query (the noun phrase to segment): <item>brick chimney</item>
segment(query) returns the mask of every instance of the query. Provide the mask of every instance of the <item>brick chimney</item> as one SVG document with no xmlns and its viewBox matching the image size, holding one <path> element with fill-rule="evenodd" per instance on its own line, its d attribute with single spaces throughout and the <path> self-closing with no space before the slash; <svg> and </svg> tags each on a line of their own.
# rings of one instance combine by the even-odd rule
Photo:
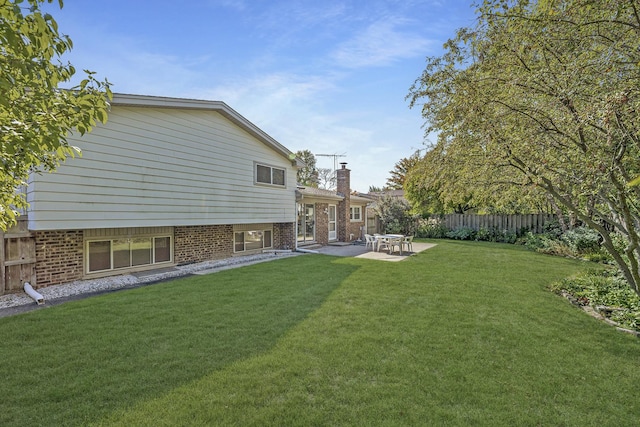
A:
<svg viewBox="0 0 640 427">
<path fill-rule="evenodd" d="M 345 242 L 349 241 L 348 225 L 350 221 L 350 170 L 346 168 L 347 163 L 345 162 L 340 163 L 341 168 L 337 170 L 337 193 L 345 198 L 341 201 L 340 201 L 337 207 L 338 233 L 338 241 Z"/>
</svg>

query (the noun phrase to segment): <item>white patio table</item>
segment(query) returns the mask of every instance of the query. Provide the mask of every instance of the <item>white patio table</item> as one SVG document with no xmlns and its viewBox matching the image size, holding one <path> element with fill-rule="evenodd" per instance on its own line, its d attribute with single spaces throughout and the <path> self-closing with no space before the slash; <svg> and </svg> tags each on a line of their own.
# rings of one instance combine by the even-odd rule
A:
<svg viewBox="0 0 640 427">
<path fill-rule="evenodd" d="M 400 254 L 402 256 L 402 243 L 405 236 L 400 234 L 385 234 L 381 235 L 374 235 L 376 251 L 380 251 L 381 246 L 387 246 L 390 254 L 392 252 L 394 246 L 398 246 Z"/>
</svg>

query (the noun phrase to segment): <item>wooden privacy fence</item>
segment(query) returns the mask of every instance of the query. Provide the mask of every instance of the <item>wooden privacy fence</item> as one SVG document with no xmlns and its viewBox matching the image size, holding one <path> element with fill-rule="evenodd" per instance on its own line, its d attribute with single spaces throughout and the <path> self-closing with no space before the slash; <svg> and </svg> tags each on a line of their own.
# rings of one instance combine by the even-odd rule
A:
<svg viewBox="0 0 640 427">
<path fill-rule="evenodd" d="M 29 282 L 35 287 L 36 276 L 35 271 L 36 259 L 35 252 L 35 239 L 32 234 L 28 231 L 28 222 L 24 219 L 20 219 L 17 225 L 5 232 L 0 232 L 0 295 L 18 290 L 22 290 L 24 282 Z"/>
<path fill-rule="evenodd" d="M 511 231 L 517 233 L 524 229 L 526 229 L 535 233 L 540 233 L 544 232 L 544 225 L 549 222 L 555 219 L 556 215 L 540 213 L 537 214 L 498 215 L 460 214 L 447 214 L 444 218 L 443 225 L 450 229 L 455 229 L 463 227 L 467 227 L 475 230 L 484 229 L 494 229 Z"/>
</svg>

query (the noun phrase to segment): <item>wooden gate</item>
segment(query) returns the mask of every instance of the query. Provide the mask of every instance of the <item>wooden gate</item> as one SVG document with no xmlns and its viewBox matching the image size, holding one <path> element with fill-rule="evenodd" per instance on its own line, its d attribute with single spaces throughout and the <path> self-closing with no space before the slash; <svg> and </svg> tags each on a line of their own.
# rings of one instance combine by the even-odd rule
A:
<svg viewBox="0 0 640 427">
<path fill-rule="evenodd" d="M 380 232 L 380 228 L 379 219 L 375 214 L 372 209 L 368 208 L 366 211 L 366 228 L 365 233 L 373 235 Z"/>
<path fill-rule="evenodd" d="M 25 282 L 29 282 L 32 286 L 36 287 L 36 280 L 35 267 L 36 263 L 35 248 L 35 238 L 28 230 L 28 221 L 22 217 L 15 226 L 5 232 L 0 232 L 1 239 L 0 252 L 0 295 L 21 290 Z"/>
</svg>

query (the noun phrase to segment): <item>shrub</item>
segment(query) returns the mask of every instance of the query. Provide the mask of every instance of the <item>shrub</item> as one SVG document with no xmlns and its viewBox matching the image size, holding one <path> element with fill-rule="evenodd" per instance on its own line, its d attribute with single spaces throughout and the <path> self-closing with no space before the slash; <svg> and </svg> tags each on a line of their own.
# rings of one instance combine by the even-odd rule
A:
<svg viewBox="0 0 640 427">
<path fill-rule="evenodd" d="M 496 230 L 493 228 L 488 229 L 486 228 L 480 228 L 476 233 L 475 239 L 479 241 L 490 241 L 495 242 L 496 240 Z"/>
<path fill-rule="evenodd" d="M 518 243 L 523 245 L 529 249 L 533 250 L 537 250 L 544 246 L 542 235 L 538 234 L 535 234 L 531 232 L 527 232 L 524 236 L 519 239 Z"/>
<path fill-rule="evenodd" d="M 543 247 L 539 248 L 538 251 L 539 252 L 552 255 L 568 257 L 575 257 L 576 254 L 567 244 L 560 240 L 552 239 L 546 236 L 542 236 Z"/>
<path fill-rule="evenodd" d="M 582 258 L 588 261 L 599 263 L 608 264 L 613 264 L 613 257 L 605 250 L 601 249 L 596 252 L 591 252 L 583 255 Z"/>
<path fill-rule="evenodd" d="M 541 253 L 560 256 L 576 256 L 575 252 L 564 242 L 553 237 L 547 234 L 536 234 L 528 232 L 521 238 L 520 242 L 528 248 Z"/>
<path fill-rule="evenodd" d="M 428 238 L 445 238 L 449 229 L 445 226 L 437 219 L 422 219 L 419 223 L 416 233 L 417 237 Z"/>
<path fill-rule="evenodd" d="M 518 241 L 533 250 L 543 253 L 562 256 L 578 257 L 597 262 L 611 262 L 611 256 L 601 248 L 600 242 L 601 238 L 597 232 L 585 227 L 579 227 L 558 235 L 557 230 L 554 228 L 549 232 L 539 235 L 528 232 Z"/>
<path fill-rule="evenodd" d="M 600 243 L 601 237 L 599 233 L 587 227 L 577 227 L 577 228 L 569 230 L 562 235 L 561 238 L 576 254 L 581 254 L 594 252 L 598 252 L 600 249 Z"/>
<path fill-rule="evenodd" d="M 410 213 L 410 206 L 405 200 L 385 196 L 378 200 L 374 210 L 379 217 L 381 222 L 383 233 L 390 233 L 412 235 L 415 233 L 418 216 Z"/>
<path fill-rule="evenodd" d="M 487 241 L 494 242 L 511 243 L 515 243 L 517 239 L 517 235 L 515 232 L 508 230 L 501 230 L 492 226 L 491 228 L 481 228 L 476 232 L 475 239 L 478 241 Z"/>
<path fill-rule="evenodd" d="M 503 230 L 501 238 L 502 240 L 499 241 L 506 243 L 515 244 L 518 238 L 518 234 L 515 232 L 508 230 Z"/>
<path fill-rule="evenodd" d="M 558 220 L 554 219 L 545 223 L 543 228 L 544 232 L 543 234 L 555 239 L 559 239 L 564 232 Z"/>
<path fill-rule="evenodd" d="M 457 240 L 473 240 L 477 232 L 471 228 L 467 227 L 460 227 L 446 233 L 446 237 Z"/>
<path fill-rule="evenodd" d="M 604 307 L 608 308 L 601 313 L 622 326 L 629 329 L 640 331 L 640 299 L 616 269 L 590 271 L 579 276 L 563 280 L 552 285 L 551 289 L 558 294 L 563 291 L 572 295 L 583 304 L 595 307 Z"/>
</svg>

